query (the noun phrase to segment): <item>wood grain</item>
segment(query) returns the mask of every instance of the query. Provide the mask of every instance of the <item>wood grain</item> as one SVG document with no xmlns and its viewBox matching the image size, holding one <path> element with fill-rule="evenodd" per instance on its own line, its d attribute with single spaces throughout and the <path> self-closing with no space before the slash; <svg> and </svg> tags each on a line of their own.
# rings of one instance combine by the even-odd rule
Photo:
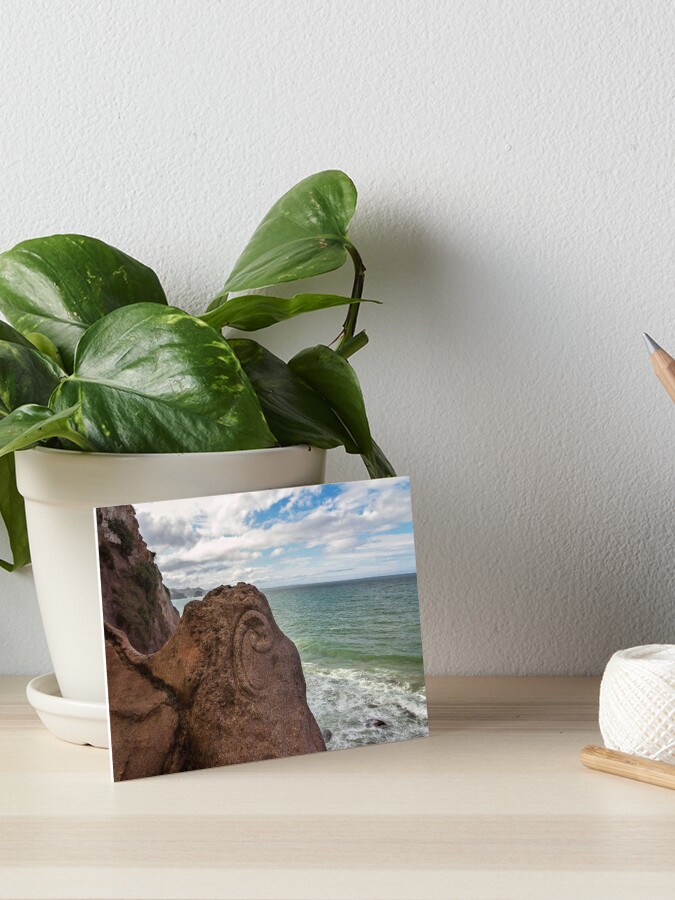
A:
<svg viewBox="0 0 675 900">
<path fill-rule="evenodd" d="M 428 739 L 116 784 L 110 783 L 106 751 L 60 743 L 46 732 L 23 699 L 24 678 L 0 678 L 0 897 L 251 898 L 452 898 L 474 900 L 484 898 L 629 897 L 641 893 L 651 898 L 672 897 L 675 865 L 671 849 L 675 823 L 675 796 L 670 792 L 589 771 L 578 762 L 582 745 L 597 742 L 597 680 L 542 678 L 428 678 L 432 736 Z"/>
<path fill-rule="evenodd" d="M 643 783 L 675 790 L 675 765 L 655 761 L 593 745 L 588 745 L 582 749 L 580 757 L 583 764 L 589 768 L 609 774 L 627 778 Z"/>
<path fill-rule="evenodd" d="M 675 360 L 664 350 L 660 348 L 650 355 L 652 367 L 657 377 L 664 387 L 672 400 L 675 402 Z"/>
</svg>

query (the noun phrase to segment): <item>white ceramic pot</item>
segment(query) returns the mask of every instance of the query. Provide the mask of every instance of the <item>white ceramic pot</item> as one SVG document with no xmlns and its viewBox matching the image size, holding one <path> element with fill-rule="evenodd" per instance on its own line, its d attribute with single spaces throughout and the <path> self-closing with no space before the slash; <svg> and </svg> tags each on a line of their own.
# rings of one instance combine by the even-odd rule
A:
<svg viewBox="0 0 675 900">
<path fill-rule="evenodd" d="M 37 448 L 16 453 L 17 485 L 25 500 L 33 569 L 41 615 L 61 696 L 74 700 L 105 703 L 105 677 L 98 580 L 98 557 L 94 513 L 94 507 L 204 496 L 319 483 L 324 481 L 325 451 L 303 446 L 217 453 L 131 455 L 94 453 Z"/>
</svg>

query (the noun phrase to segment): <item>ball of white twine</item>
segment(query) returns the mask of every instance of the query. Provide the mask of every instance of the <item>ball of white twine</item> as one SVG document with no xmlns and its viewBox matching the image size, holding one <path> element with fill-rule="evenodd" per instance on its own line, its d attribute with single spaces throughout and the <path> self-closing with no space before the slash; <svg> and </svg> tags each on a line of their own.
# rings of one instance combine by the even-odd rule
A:
<svg viewBox="0 0 675 900">
<path fill-rule="evenodd" d="M 675 645 L 654 644 L 617 651 L 609 661 L 601 681 L 599 723 L 606 748 L 675 764 Z"/>
</svg>

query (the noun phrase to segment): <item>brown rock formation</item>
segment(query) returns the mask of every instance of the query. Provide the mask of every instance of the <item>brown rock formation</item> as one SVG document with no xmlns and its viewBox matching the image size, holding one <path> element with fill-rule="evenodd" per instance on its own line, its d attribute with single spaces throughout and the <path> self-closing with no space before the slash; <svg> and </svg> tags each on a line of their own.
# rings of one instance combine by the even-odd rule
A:
<svg viewBox="0 0 675 900">
<path fill-rule="evenodd" d="M 180 615 L 171 603 L 168 590 L 164 586 L 161 574 L 154 561 L 154 554 L 148 548 L 140 533 L 133 506 L 105 507 L 97 510 L 100 567 L 104 618 L 107 623 L 124 632 L 133 648 L 142 653 L 150 653 L 159 649 L 172 635 L 180 620 Z"/>
<path fill-rule="evenodd" d="M 188 602 L 176 631 L 163 647 L 152 655 L 138 654 L 122 632 L 106 624 L 106 640 L 114 777 L 118 780 L 326 750 L 322 734 L 306 702 L 306 686 L 298 652 L 292 641 L 278 628 L 265 596 L 251 585 L 240 583 L 236 587 L 222 586 L 209 592 L 202 601 Z"/>
</svg>

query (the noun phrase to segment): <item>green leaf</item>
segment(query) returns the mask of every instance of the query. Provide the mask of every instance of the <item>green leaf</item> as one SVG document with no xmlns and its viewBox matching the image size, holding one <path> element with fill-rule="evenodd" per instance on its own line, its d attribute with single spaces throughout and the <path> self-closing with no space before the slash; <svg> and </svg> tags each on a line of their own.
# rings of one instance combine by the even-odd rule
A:
<svg viewBox="0 0 675 900">
<path fill-rule="evenodd" d="M 12 329 L 7 326 L 0 329 L 0 417 L 5 416 L 13 410 L 27 403 L 46 405 L 50 396 L 64 375 L 63 371 L 48 357 L 39 352 L 33 345 Z"/>
<path fill-rule="evenodd" d="M 269 447 L 275 444 L 254 391 L 232 350 L 222 336 L 200 320 L 172 307 L 141 303 L 115 311 L 90 327 L 78 345 L 73 376 L 61 382 L 50 402 L 56 411 L 76 407 L 75 427 L 95 449 L 100 451 L 146 453 L 237 450 Z"/>
<path fill-rule="evenodd" d="M 78 235 L 54 235 L 26 241 L 0 255 L 0 310 L 20 332 L 38 332 L 46 336 L 55 344 L 70 370 L 76 346 L 87 327 L 114 310 L 140 301 L 167 304 L 164 292 L 154 271 L 120 251 L 94 238 Z"/>
<path fill-rule="evenodd" d="M 12 562 L 0 559 L 0 567 L 8 571 L 12 571 L 26 565 L 30 562 L 30 555 L 26 522 L 24 501 L 17 489 L 15 473 L 15 455 L 11 453 L 0 458 L 0 514 L 7 528 L 12 556 Z"/>
<path fill-rule="evenodd" d="M 301 181 L 277 201 L 260 224 L 239 258 L 224 287 L 223 292 L 248 290 L 306 278 L 331 271 L 343 265 L 347 257 L 346 248 L 349 244 L 347 229 L 355 211 L 357 196 L 356 188 L 346 174 L 335 169 L 315 174 Z"/>
<path fill-rule="evenodd" d="M 16 344 L 24 347 L 31 348 L 34 346 L 28 339 L 6 322 L 0 320 L 0 340 Z"/>
<path fill-rule="evenodd" d="M 64 365 L 63 360 L 56 345 L 46 336 L 38 332 L 27 332 L 25 336 L 35 348 L 55 362 L 60 369 L 64 370 Z"/>
<path fill-rule="evenodd" d="M 207 313 L 211 312 L 219 307 L 228 299 L 229 295 L 227 292 L 222 292 L 211 300 L 207 307 Z"/>
<path fill-rule="evenodd" d="M 239 296 L 227 301 L 200 317 L 218 331 L 227 326 L 244 331 L 253 331 L 268 327 L 279 322 L 307 312 L 360 303 L 359 299 L 329 294 L 298 294 L 290 298 L 275 297 L 252 294 Z"/>
<path fill-rule="evenodd" d="M 352 436 L 361 454 L 370 454 L 374 448 L 362 393 L 355 371 L 347 360 L 325 345 L 318 345 L 302 351 L 289 361 L 289 368 L 319 394 L 326 399 Z"/>
<path fill-rule="evenodd" d="M 73 420 L 79 411 L 77 405 L 62 409 L 55 413 L 47 407 L 32 404 L 28 404 L 18 408 L 0 420 L 0 457 L 35 445 L 43 441 L 55 438 L 61 438 L 77 444 L 83 449 L 93 449 L 79 433 L 73 425 Z"/>
<path fill-rule="evenodd" d="M 46 404 L 63 373 L 51 360 L 39 353 L 27 339 L 5 322 L 0 322 L 0 417 L 4 418 L 16 408 L 32 401 L 39 404 Z M 14 454 L 10 452 L 0 458 L 0 516 L 4 522 L 8 533 L 13 562 L 0 559 L 0 567 L 10 571 L 28 564 L 30 560 L 24 502 L 16 486 Z"/>
<path fill-rule="evenodd" d="M 396 477 L 396 472 L 382 450 L 374 440 L 371 453 L 362 455 L 363 460 L 369 473 L 371 478 L 377 478 Z"/>
<path fill-rule="evenodd" d="M 371 477 L 375 478 L 395 476 L 395 471 L 381 449 L 372 439 L 361 389 L 355 372 L 349 362 L 336 352 L 322 344 L 302 351 L 289 361 L 289 368 L 327 401 L 352 436 L 355 447 L 345 444 L 347 451 L 360 453 Z"/>
<path fill-rule="evenodd" d="M 246 339 L 230 339 L 229 343 L 254 387 L 271 430 L 279 443 L 284 446 L 307 443 L 315 447 L 328 449 L 347 443 L 353 452 L 358 452 L 351 437 L 326 401 L 311 389 L 280 359 L 255 341 Z"/>
</svg>

